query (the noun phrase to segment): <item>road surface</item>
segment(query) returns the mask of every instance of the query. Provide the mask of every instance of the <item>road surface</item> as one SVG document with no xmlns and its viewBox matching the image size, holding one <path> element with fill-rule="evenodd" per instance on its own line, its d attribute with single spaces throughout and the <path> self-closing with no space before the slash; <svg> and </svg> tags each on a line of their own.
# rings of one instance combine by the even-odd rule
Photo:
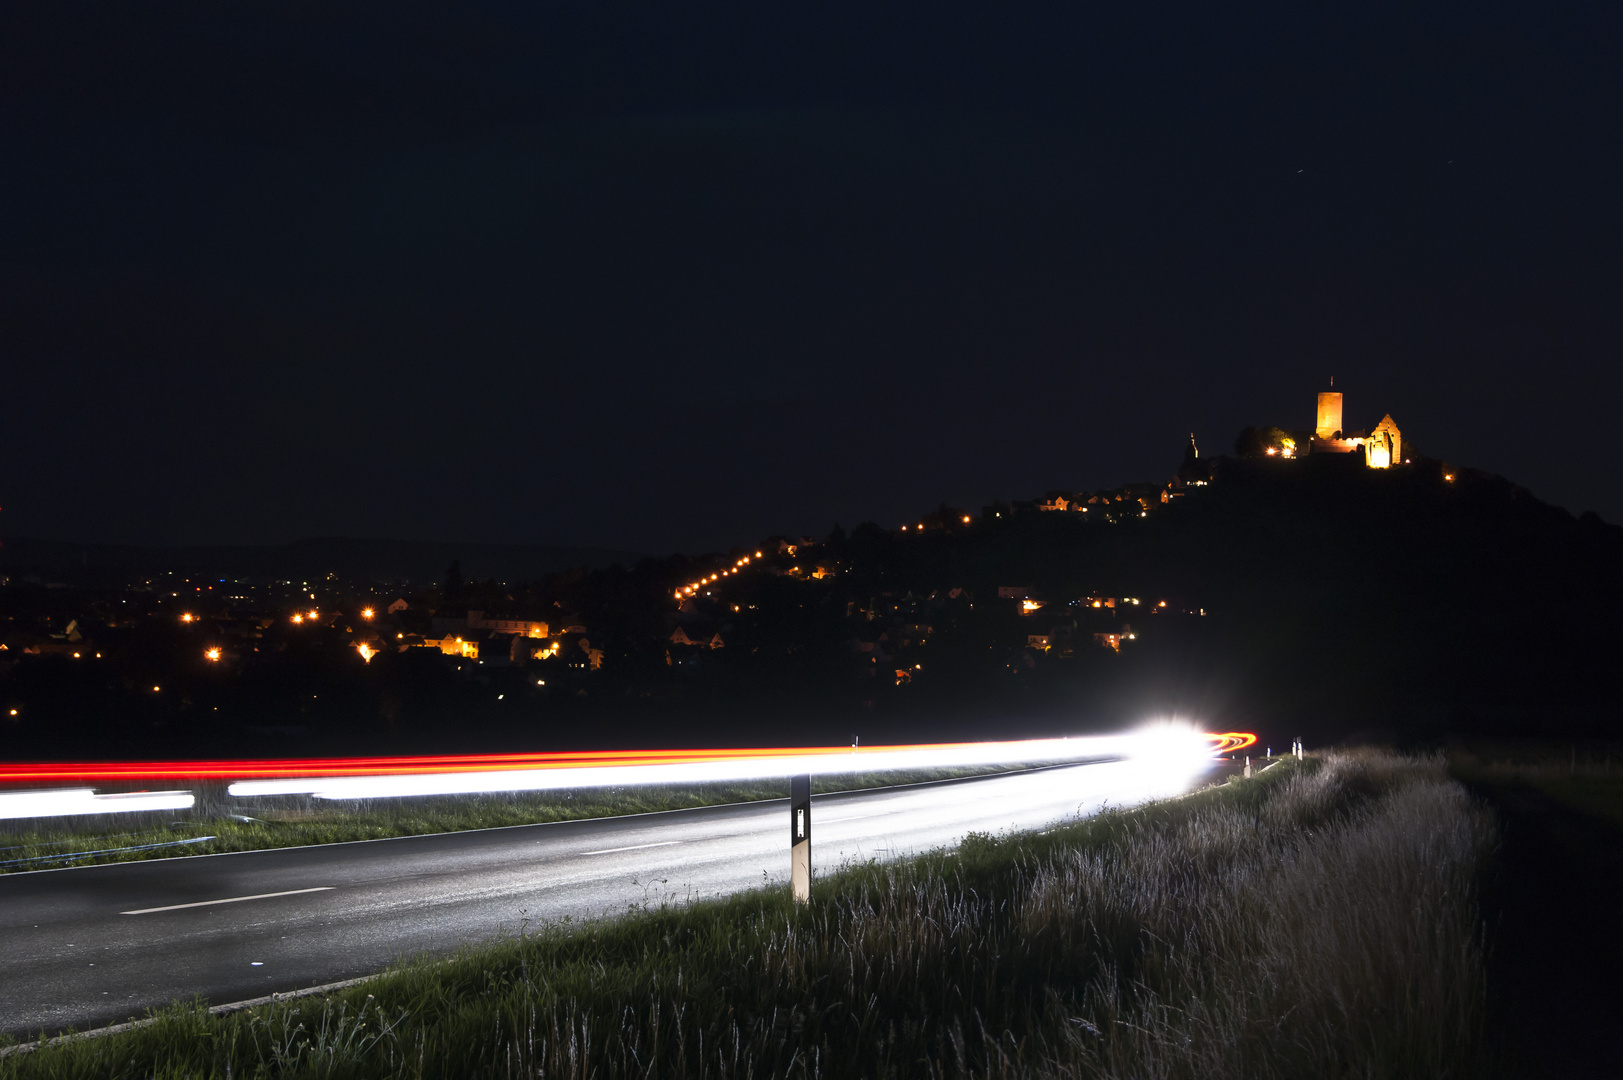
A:
<svg viewBox="0 0 1623 1080">
<path fill-rule="evenodd" d="M 20 1035 L 117 1023 L 174 1000 L 201 995 L 214 1005 L 371 974 L 405 956 L 444 953 L 548 919 L 610 915 L 631 905 L 707 897 L 787 881 L 789 860 L 787 800 L 641 815 L 354 843 L 81 867 L 0 876 L 0 1031 Z M 817 797 L 813 805 L 813 871 L 826 872 L 849 860 L 886 859 L 955 843 L 967 833 L 1039 828 L 1057 821 L 1184 791 L 1196 778 L 1115 761 L 940 784 Z"/>
</svg>

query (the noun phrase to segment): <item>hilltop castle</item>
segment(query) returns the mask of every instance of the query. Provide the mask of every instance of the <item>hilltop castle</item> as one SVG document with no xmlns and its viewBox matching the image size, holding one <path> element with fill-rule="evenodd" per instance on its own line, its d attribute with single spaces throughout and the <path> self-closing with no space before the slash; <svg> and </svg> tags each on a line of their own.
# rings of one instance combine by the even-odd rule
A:
<svg viewBox="0 0 1623 1080">
<path fill-rule="evenodd" d="M 1347 431 L 1342 428 L 1343 393 L 1331 390 L 1318 394 L 1315 429 L 1310 443 L 1312 452 L 1350 453 L 1363 449 L 1366 465 L 1371 468 L 1386 468 L 1403 463 L 1401 434 L 1390 414 L 1386 414 L 1372 432 Z"/>
</svg>

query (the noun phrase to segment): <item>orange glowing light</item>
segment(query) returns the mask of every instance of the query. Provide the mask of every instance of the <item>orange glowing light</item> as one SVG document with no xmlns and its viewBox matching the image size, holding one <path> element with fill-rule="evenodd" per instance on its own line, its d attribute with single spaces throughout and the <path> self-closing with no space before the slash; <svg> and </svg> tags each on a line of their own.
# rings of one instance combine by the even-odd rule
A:
<svg viewBox="0 0 1623 1080">
<path fill-rule="evenodd" d="M 221 650 L 217 647 L 206 649 L 204 656 L 209 662 L 218 662 L 221 657 Z"/>
<path fill-rule="evenodd" d="M 361 618 L 369 620 L 374 617 L 374 611 L 370 608 L 364 608 L 361 613 Z"/>
<path fill-rule="evenodd" d="M 1259 737 L 1253 733 L 1235 732 L 1210 734 L 1206 737 L 1215 743 L 1215 752 L 1219 754 L 1225 754 L 1248 748 L 1255 745 Z"/>
<path fill-rule="evenodd" d="M 963 523 L 971 523 L 971 517 L 966 514 L 962 519 Z"/>
<path fill-rule="evenodd" d="M 296 624 L 303 622 L 303 615 L 296 614 L 292 616 L 291 621 Z"/>
<path fill-rule="evenodd" d="M 315 620 L 318 616 L 318 612 L 315 610 L 311 610 L 308 614 L 308 619 Z"/>
<path fill-rule="evenodd" d="M 365 662 L 369 663 L 375 651 L 367 644 L 363 642 L 357 644 L 357 650 Z"/>
<path fill-rule="evenodd" d="M 190 623 L 194 621 L 194 616 L 189 613 L 183 613 L 180 620 L 184 623 Z"/>
<path fill-rule="evenodd" d="M 1273 447 L 1268 447 L 1266 452 L 1270 457 L 1277 454 L 1277 449 Z"/>
</svg>

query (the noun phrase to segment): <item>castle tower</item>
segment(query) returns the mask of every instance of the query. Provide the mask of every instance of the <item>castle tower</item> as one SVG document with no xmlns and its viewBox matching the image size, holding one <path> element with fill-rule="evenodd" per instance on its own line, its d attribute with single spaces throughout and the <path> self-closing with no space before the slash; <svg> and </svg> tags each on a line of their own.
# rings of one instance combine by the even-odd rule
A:
<svg viewBox="0 0 1623 1080">
<path fill-rule="evenodd" d="M 1343 429 L 1342 417 L 1343 413 L 1343 394 L 1334 390 L 1318 393 L 1315 437 L 1322 439 L 1332 439 Z"/>
</svg>

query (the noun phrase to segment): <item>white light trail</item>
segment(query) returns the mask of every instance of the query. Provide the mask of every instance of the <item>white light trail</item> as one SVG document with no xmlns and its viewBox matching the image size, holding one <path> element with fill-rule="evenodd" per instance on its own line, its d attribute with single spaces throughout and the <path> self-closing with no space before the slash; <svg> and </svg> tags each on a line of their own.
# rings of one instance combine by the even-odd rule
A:
<svg viewBox="0 0 1623 1080">
<path fill-rule="evenodd" d="M 195 805 L 195 794 L 190 791 L 156 791 L 98 794 L 91 787 L 32 791 L 0 792 L 0 820 L 188 809 Z"/>
<path fill-rule="evenodd" d="M 1190 727 L 1166 724 L 1123 735 L 911 747 L 870 751 L 809 754 L 788 753 L 654 764 L 443 772 L 412 774 L 295 778 L 236 781 L 228 787 L 232 796 L 310 795 L 325 800 L 437 796 L 676 783 L 705 783 L 861 772 L 1125 759 L 1170 772 L 1191 773 L 1206 769 L 1214 759 L 1211 739 Z"/>
</svg>

